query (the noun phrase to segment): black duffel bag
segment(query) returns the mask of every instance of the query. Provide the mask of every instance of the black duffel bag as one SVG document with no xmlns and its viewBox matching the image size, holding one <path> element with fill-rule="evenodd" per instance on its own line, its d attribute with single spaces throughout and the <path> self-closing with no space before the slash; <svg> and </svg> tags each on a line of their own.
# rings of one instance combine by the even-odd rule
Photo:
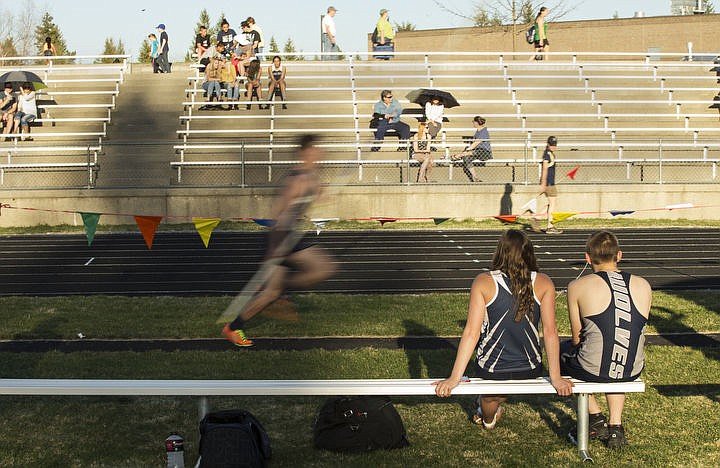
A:
<svg viewBox="0 0 720 468">
<path fill-rule="evenodd" d="M 391 449 L 404 447 L 409 445 L 403 423 L 397 411 L 388 397 L 380 396 L 363 396 L 361 397 L 346 397 L 328 400 L 321 408 L 314 427 L 314 443 L 317 448 L 342 452 L 364 452 L 379 449 Z"/>
<path fill-rule="evenodd" d="M 271 449 L 269 439 L 266 432 L 260 423 L 251 413 L 241 410 L 226 410 L 207 414 L 200 423 L 200 468 L 239 468 L 264 467 L 271 456 Z"/>
</svg>

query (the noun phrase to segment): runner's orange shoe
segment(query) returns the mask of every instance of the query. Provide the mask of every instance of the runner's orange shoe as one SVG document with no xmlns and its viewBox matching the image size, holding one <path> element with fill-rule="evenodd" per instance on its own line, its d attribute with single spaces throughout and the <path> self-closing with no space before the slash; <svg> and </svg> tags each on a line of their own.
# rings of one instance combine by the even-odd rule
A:
<svg viewBox="0 0 720 468">
<path fill-rule="evenodd" d="M 224 337 L 235 345 L 241 347 L 248 347 L 253 346 L 253 340 L 247 339 L 242 329 L 231 330 L 229 327 L 229 324 L 226 324 L 222 331 L 222 336 Z"/>
</svg>

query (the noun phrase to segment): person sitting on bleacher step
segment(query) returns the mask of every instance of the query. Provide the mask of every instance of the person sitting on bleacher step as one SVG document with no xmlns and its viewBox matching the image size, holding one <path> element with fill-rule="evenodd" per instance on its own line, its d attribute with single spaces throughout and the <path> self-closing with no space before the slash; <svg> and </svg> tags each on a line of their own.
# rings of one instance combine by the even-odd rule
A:
<svg viewBox="0 0 720 468">
<path fill-rule="evenodd" d="M 26 134 L 25 141 L 33 141 L 32 137 L 29 136 L 30 130 L 30 125 L 37 117 L 38 112 L 36 102 L 36 96 L 31 83 L 25 83 L 20 88 L 20 93 L 18 97 L 18 111 L 15 116 L 14 119 L 15 126 L 14 127 L 13 133 L 19 133 L 20 128 Z"/>
<path fill-rule="evenodd" d="M 7 82 L 4 85 L 4 91 L 0 92 L 0 122 L 2 122 L 4 126 L 3 134 L 9 134 L 13 126 L 14 117 L 17 110 L 17 100 L 12 91 L 12 84 Z M 6 142 L 12 139 L 6 136 Z"/>
<path fill-rule="evenodd" d="M 213 102 L 213 95 L 218 102 L 221 94 L 221 86 L 222 70 L 225 64 L 225 58 L 224 54 L 225 46 L 223 43 L 218 43 L 215 47 L 210 47 L 206 53 L 209 57 L 209 61 L 205 71 L 206 80 L 203 86 L 207 93 L 207 102 Z M 203 105 L 198 110 L 220 110 L 220 106 L 213 106 Z"/>
<path fill-rule="evenodd" d="M 400 140 L 406 143 L 410 136 L 410 127 L 400 120 L 403 108 L 399 101 L 393 98 L 392 91 L 384 89 L 381 93 L 381 99 L 374 105 L 373 114 L 373 121 L 377 121 L 377 129 L 375 133 L 375 143 L 377 144 L 383 140 L 388 129 L 394 130 L 398 133 Z M 371 151 L 379 151 L 380 146 L 372 146 Z M 404 150 L 402 146 L 397 151 Z"/>
</svg>

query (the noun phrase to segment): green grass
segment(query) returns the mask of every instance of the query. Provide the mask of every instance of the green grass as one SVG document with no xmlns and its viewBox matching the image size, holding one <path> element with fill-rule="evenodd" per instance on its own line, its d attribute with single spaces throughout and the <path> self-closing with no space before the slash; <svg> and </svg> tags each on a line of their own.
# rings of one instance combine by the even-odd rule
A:
<svg viewBox="0 0 720 468">
<path fill-rule="evenodd" d="M 494 219 L 451 219 L 438 225 L 431 221 L 399 221 L 382 225 L 376 221 L 334 221 L 327 224 L 325 230 L 406 230 L 429 229 L 437 230 L 460 229 L 504 229 L 521 226 L 521 224 L 504 224 Z M 720 227 L 720 220 L 672 219 L 640 219 L 625 217 L 601 218 L 585 218 L 578 216 L 558 223 L 565 229 L 601 229 L 691 227 Z M 64 233 L 84 233 L 84 228 L 81 223 L 77 226 L 69 225 L 47 225 L 8 227 L 0 227 L 0 235 Z M 236 222 L 225 220 L 218 225 L 217 230 L 242 231 L 265 231 L 265 228 L 253 222 Z M 101 220 L 96 232 L 139 232 L 136 224 L 106 224 Z M 195 231 L 195 226 L 191 223 L 170 223 L 164 222 L 159 225 L 158 231 Z M 315 227 L 311 222 L 304 222 L 303 229 L 314 231 Z"/>
<path fill-rule="evenodd" d="M 213 322 L 230 301 L 231 297 L 167 297 L 78 296 L 51 298 L 21 297 L 0 297 L 0 308 L 3 312 L 3 319 L 0 323 L 0 339 L 30 339 L 55 338 L 74 339 L 79 332 L 90 338 L 217 338 L 219 326 Z M 252 337 L 271 336 L 395 336 L 418 335 L 456 336 L 460 334 L 467 312 L 468 295 L 464 293 L 421 295 L 338 295 L 309 294 L 294 297 L 301 319 L 296 323 L 265 319 L 262 315 L 250 322 L 248 331 Z M 720 332 L 720 292 L 716 291 L 653 292 L 653 307 L 647 333 Z M 570 335 L 565 294 L 558 296 L 557 321 L 560 334 Z"/>
<path fill-rule="evenodd" d="M 495 431 L 485 431 L 468 422 L 474 399 L 464 396 L 441 401 L 429 396 L 393 398 L 405 424 L 412 446 L 399 450 L 356 455 L 330 453 L 313 449 L 311 427 L 323 397 L 211 397 L 211 409 L 243 408 L 254 413 L 268 430 L 274 451 L 273 466 L 338 466 L 348 467 L 391 466 L 575 466 L 580 464 L 576 449 L 564 440 L 566 432 L 574 423 L 574 399 L 549 396 L 514 397 L 507 403 L 505 415 Z M 198 441 L 196 400 L 189 397 L 3 397 L 0 413 L 1 466 L 163 466 L 163 440 L 173 430 L 186 438 L 186 465 L 194 462 Z M 443 377 L 449 372 L 454 355 L 451 350 L 427 351 L 380 350 L 367 348 L 347 351 L 257 352 L 230 350 L 224 352 L 72 353 L 20 354 L 2 353 L 0 376 L 32 378 L 90 377 L 109 378 L 272 378 L 380 378 Z M 599 466 L 718 466 L 720 462 L 720 384 L 720 350 L 653 346 L 647 350 L 646 393 L 629 395 L 623 420 L 631 444 L 620 452 L 609 451 L 599 442 L 591 442 L 590 450 Z"/>
</svg>

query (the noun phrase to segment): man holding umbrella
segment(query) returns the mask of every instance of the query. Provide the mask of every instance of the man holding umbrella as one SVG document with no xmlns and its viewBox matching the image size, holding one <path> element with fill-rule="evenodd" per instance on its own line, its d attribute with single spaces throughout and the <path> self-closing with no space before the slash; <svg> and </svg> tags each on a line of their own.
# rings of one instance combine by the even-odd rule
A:
<svg viewBox="0 0 720 468">
<path fill-rule="evenodd" d="M 8 134 L 10 133 L 14 124 L 14 117 L 17 110 L 17 100 L 12 91 L 13 87 L 12 83 L 8 82 L 5 82 L 4 89 L 0 94 L 0 119 L 4 126 L 3 134 Z"/>
<path fill-rule="evenodd" d="M 375 134 L 375 138 L 376 144 L 383 140 L 388 129 L 393 129 L 399 134 L 400 140 L 408 140 L 410 136 L 410 127 L 399 119 L 402 113 L 402 107 L 398 100 L 394 99 L 391 90 L 383 90 L 381 93 L 381 99 L 374 105 L 373 118 L 378 120 L 378 125 Z M 379 146 L 373 146 L 370 151 L 379 151 Z"/>
</svg>

